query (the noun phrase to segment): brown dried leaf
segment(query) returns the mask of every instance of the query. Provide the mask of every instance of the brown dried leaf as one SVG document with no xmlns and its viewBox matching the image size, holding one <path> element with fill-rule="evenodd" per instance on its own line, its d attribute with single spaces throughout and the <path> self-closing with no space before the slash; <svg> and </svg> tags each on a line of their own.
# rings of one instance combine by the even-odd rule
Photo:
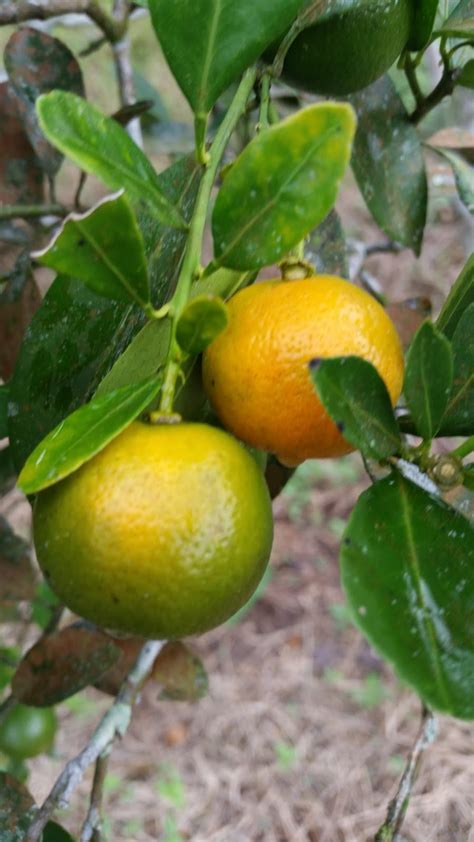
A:
<svg viewBox="0 0 474 842">
<path fill-rule="evenodd" d="M 0 304 L 0 376 L 7 381 L 13 372 L 24 334 L 33 315 L 41 304 L 41 295 L 30 270 L 19 297 L 10 302 Z"/>
<path fill-rule="evenodd" d="M 42 169 L 25 130 L 20 114 L 20 103 L 9 82 L 1 82 L 0 87 L 0 201 L 3 205 L 38 203 L 42 201 L 44 188 Z"/>
<path fill-rule="evenodd" d="M 79 623 L 41 638 L 25 655 L 12 681 L 12 691 L 15 698 L 26 704 L 39 707 L 47 707 L 58 703 L 97 681 L 120 657 L 120 651 L 110 637 L 97 629 Z"/>
<path fill-rule="evenodd" d="M 15 534 L 5 519 L 0 517 L 0 601 L 13 601 L 28 600 L 33 598 L 35 589 L 35 581 L 30 559 L 29 546 L 24 540 Z"/>
<path fill-rule="evenodd" d="M 197 701 L 208 693 L 208 677 L 201 660 L 193 653 L 189 647 L 181 642 L 168 642 L 156 658 L 152 674 L 153 679 L 161 684 L 163 689 L 160 695 L 161 699 L 177 701 Z"/>
<path fill-rule="evenodd" d="M 120 651 L 120 655 L 117 661 L 111 668 L 106 671 L 94 685 L 97 689 L 111 696 L 116 696 L 119 691 L 122 684 L 136 660 L 141 649 L 146 641 L 140 638 L 115 639 L 114 637 L 113 641 L 115 645 Z"/>
</svg>

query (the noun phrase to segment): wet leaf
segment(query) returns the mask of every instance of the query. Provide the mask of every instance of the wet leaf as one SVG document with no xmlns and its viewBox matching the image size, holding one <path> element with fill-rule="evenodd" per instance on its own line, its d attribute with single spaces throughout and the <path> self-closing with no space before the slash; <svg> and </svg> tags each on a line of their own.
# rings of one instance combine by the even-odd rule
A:
<svg viewBox="0 0 474 842">
<path fill-rule="evenodd" d="M 182 350 L 190 354 L 198 354 L 204 351 L 226 327 L 228 323 L 228 313 L 225 304 L 220 297 L 209 295 L 203 295 L 189 301 L 177 323 L 176 330 L 176 339 Z"/>
<path fill-rule="evenodd" d="M 121 193 L 102 200 L 85 214 L 71 214 L 65 221 L 53 240 L 44 250 L 33 255 L 38 262 L 59 272 L 75 276 L 98 294 L 114 300 L 137 303 L 142 306 L 148 305 L 150 295 L 148 273 L 145 257 L 143 239 L 131 207 L 125 196 Z"/>
<path fill-rule="evenodd" d="M 350 97 L 358 115 L 358 127 L 355 138 L 352 160 L 353 170 L 364 199 L 377 224 L 385 231 L 390 238 L 420 253 L 427 213 L 427 179 L 421 140 L 415 127 L 410 122 L 405 108 L 389 76 L 384 76 L 368 88 Z"/>
<path fill-rule="evenodd" d="M 474 9 L 473 0 L 461 0 L 452 13 L 442 25 L 438 32 L 449 37 L 470 38 L 474 36 Z"/>
<path fill-rule="evenodd" d="M 59 91 L 40 97 L 37 103 L 37 112 L 42 130 L 52 143 L 85 171 L 95 175 L 110 188 L 116 190 L 125 189 L 130 199 L 137 205 L 145 204 L 149 212 L 165 224 L 180 229 L 186 229 L 186 224 L 178 208 L 169 201 L 158 176 L 149 160 L 121 126 L 111 118 L 103 115 L 96 107 L 75 95 Z"/>
<path fill-rule="evenodd" d="M 23 842 L 27 830 L 34 816 L 36 809 L 34 799 L 24 785 L 14 777 L 4 772 L 0 772 L 0 842 Z"/>
<path fill-rule="evenodd" d="M 450 291 L 435 325 L 449 338 L 452 338 L 460 320 L 469 306 L 474 303 L 474 254 L 472 254 L 462 270 L 459 276 Z"/>
<path fill-rule="evenodd" d="M 20 116 L 20 103 L 11 86 L 8 82 L 1 82 L 0 87 L 0 201 L 2 205 L 37 203 L 42 201 L 44 192 L 43 181 L 43 172 L 38 159 L 32 147 Z"/>
<path fill-rule="evenodd" d="M 120 653 L 111 638 L 104 633 L 92 627 L 79 623 L 43 637 L 27 652 L 18 668 L 12 681 L 12 692 L 16 699 L 25 704 L 37 707 L 47 707 L 61 702 L 88 686 L 95 683 L 120 657 Z"/>
<path fill-rule="evenodd" d="M 11 384 L 9 430 L 15 464 L 19 469 L 39 441 L 67 415 L 90 398 L 103 378 L 146 321 L 141 309 L 119 302 L 113 302 L 98 296 L 79 282 L 70 278 L 59 277 L 49 290 L 25 337 Z M 185 235 L 158 222 L 143 212 L 138 220 L 144 238 L 150 276 L 154 306 L 160 307 L 174 288 L 186 240 Z M 194 159 L 188 158 L 179 161 L 159 176 L 161 187 L 173 203 L 179 204 L 186 219 L 191 215 L 200 178 L 200 171 Z"/>
<path fill-rule="evenodd" d="M 117 661 L 95 682 L 94 686 L 100 691 L 112 696 L 116 696 L 135 662 L 145 642 L 142 638 L 135 638 L 119 639 L 113 638 L 114 645 L 119 649 L 120 655 Z"/>
<path fill-rule="evenodd" d="M 55 89 L 60 89 L 84 96 L 84 86 L 80 66 L 72 53 L 66 45 L 50 35 L 35 28 L 23 27 L 15 32 L 10 38 L 6 46 L 4 56 L 5 65 L 11 83 L 20 101 L 21 114 L 27 133 L 44 169 L 50 176 L 54 176 L 61 165 L 62 157 L 46 140 L 40 129 L 35 109 L 36 98 Z"/>
<path fill-rule="evenodd" d="M 237 3 L 224 3 L 219 0 L 149 0 L 149 6 L 156 33 L 173 74 L 196 115 L 206 116 L 218 98 L 245 70 L 257 60 L 267 46 L 286 31 L 301 7 L 301 0 L 241 0 Z"/>
<path fill-rule="evenodd" d="M 312 231 L 307 239 L 305 246 L 305 257 L 314 265 L 317 272 L 323 274 L 331 274 L 345 278 L 349 277 L 348 255 L 346 241 L 340 217 L 337 212 L 333 209 L 319 226 Z"/>
<path fill-rule="evenodd" d="M 452 168 L 454 175 L 458 193 L 461 200 L 471 214 L 474 214 L 474 170 L 472 166 L 465 161 L 463 157 L 455 152 L 445 148 L 435 147 L 430 147 L 449 162 Z"/>
<path fill-rule="evenodd" d="M 342 582 L 356 623 L 377 650 L 392 663 L 398 673 L 431 707 L 464 719 L 474 719 L 474 529 L 466 518 L 396 472 L 389 477 L 378 482 L 360 497 L 345 533 L 341 553 Z"/>
<path fill-rule="evenodd" d="M 417 430 L 424 439 L 431 440 L 438 431 L 450 397 L 453 381 L 453 352 L 447 338 L 427 320 L 419 329 L 411 345 L 407 356 L 404 389 L 405 399 Z"/>
<path fill-rule="evenodd" d="M 459 322 L 452 338 L 452 347 L 454 355 L 454 374 L 453 387 L 441 428 L 440 434 L 449 435 L 472 435 L 474 431 L 474 302 L 466 310 Z"/>
<path fill-rule="evenodd" d="M 160 653 L 155 661 L 152 674 L 153 679 L 162 685 L 161 699 L 177 701 L 196 701 L 207 695 L 208 689 L 208 678 L 202 662 L 187 645 L 181 642 L 168 642 Z"/>
<path fill-rule="evenodd" d="M 417 0 L 413 7 L 414 20 L 410 37 L 407 46 L 409 50 L 416 51 L 422 50 L 428 43 L 434 26 L 439 4 L 439 0 Z"/>
<path fill-rule="evenodd" d="M 156 376 L 130 386 L 96 397 L 70 415 L 40 442 L 28 459 L 19 476 L 17 485 L 27 494 L 33 494 L 52 485 L 68 476 L 99 452 L 114 438 L 128 426 L 148 405 L 158 392 L 161 386 L 161 378 Z"/>
<path fill-rule="evenodd" d="M 311 377 L 317 392 L 326 409 L 344 437 L 368 458 L 383 459 L 400 451 L 401 443 L 400 433 L 396 422 L 387 388 L 372 364 L 356 356 L 314 360 L 310 365 Z"/>
<path fill-rule="evenodd" d="M 0 516 L 0 601 L 13 601 L 28 600 L 33 597 L 35 590 L 35 579 L 31 563 L 29 546 L 22 538 L 16 535 L 6 520 Z"/>
<path fill-rule="evenodd" d="M 334 204 L 340 181 L 347 167 L 355 125 L 353 112 L 349 105 L 332 103 L 311 106 L 258 135 L 241 154 L 228 173 L 218 194 L 214 209 L 212 224 L 216 259 L 216 264 L 235 269 L 256 269 L 279 260 L 313 228 L 323 220 Z"/>
</svg>

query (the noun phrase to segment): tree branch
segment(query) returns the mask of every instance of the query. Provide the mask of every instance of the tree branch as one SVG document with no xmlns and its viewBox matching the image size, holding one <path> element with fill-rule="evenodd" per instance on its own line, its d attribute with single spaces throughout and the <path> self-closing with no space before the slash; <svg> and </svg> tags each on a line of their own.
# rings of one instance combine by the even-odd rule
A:
<svg viewBox="0 0 474 842">
<path fill-rule="evenodd" d="M 56 809 L 66 807 L 73 792 L 80 782 L 87 768 L 94 763 L 109 750 L 117 737 L 122 737 L 126 732 L 130 723 L 133 706 L 140 691 L 151 671 L 156 657 L 165 643 L 158 641 L 149 641 L 144 646 L 135 664 L 129 674 L 112 706 L 103 717 L 86 747 L 74 758 L 68 762 L 42 806 L 38 811 L 24 838 L 24 842 L 38 842 L 45 826 Z"/>
<path fill-rule="evenodd" d="M 438 84 L 428 96 L 418 103 L 416 108 L 410 116 L 410 122 L 416 125 L 447 96 L 452 94 L 456 86 L 461 70 L 459 69 L 451 70 L 447 68 Z"/>
<path fill-rule="evenodd" d="M 6 220 L 18 218 L 28 219 L 29 218 L 36 218 L 46 216 L 53 216 L 62 217 L 66 216 L 69 212 L 64 206 L 57 204 L 23 205 L 8 205 L 0 206 L 0 220 Z"/>
<path fill-rule="evenodd" d="M 80 842 L 100 842 L 102 836 L 101 831 L 102 813 L 103 790 L 109 762 L 110 750 L 110 746 L 103 754 L 98 757 L 96 763 L 91 793 L 89 810 L 83 826 L 81 835 Z"/>
<path fill-rule="evenodd" d="M 422 713 L 421 727 L 414 745 L 410 754 L 396 794 L 394 798 L 389 805 L 386 819 L 374 838 L 374 842 L 395 842 L 402 825 L 416 779 L 422 756 L 425 750 L 435 739 L 437 732 L 437 722 L 432 712 L 424 707 Z"/>
<path fill-rule="evenodd" d="M 128 4 L 127 2 L 124 14 L 113 17 L 106 12 L 98 0 L 3 0 L 0 4 L 0 25 L 12 25 L 32 20 L 44 20 L 54 17 L 72 13 L 86 14 L 100 29 L 112 44 L 121 39 L 126 30 L 128 17 Z"/>
</svg>

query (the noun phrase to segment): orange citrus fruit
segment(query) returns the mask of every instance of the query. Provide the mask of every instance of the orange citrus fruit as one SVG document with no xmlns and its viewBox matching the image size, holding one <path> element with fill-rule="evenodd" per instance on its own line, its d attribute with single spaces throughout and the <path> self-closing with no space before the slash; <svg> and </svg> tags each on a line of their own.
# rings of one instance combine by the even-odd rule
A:
<svg viewBox="0 0 474 842">
<path fill-rule="evenodd" d="M 402 390 L 404 367 L 403 352 L 395 327 L 381 305 L 369 294 L 349 282 L 337 277 L 321 275 L 302 280 L 290 281 L 275 280 L 258 283 L 239 291 L 228 303 L 229 324 L 205 352 L 203 364 L 204 385 L 209 398 L 222 423 L 235 435 L 248 444 L 276 454 L 284 464 L 295 465 L 309 458 L 337 457 L 354 449 L 343 437 L 324 409 L 311 384 L 308 365 L 311 359 L 350 355 L 360 356 L 373 364 L 384 381 L 394 405 Z"/>
<path fill-rule="evenodd" d="M 0 750 L 13 759 L 22 760 L 49 751 L 53 746 L 57 725 L 56 717 L 53 708 L 38 708 L 17 704 L 7 712 L 0 725 Z"/>
<path fill-rule="evenodd" d="M 259 583 L 269 558 L 273 531 L 271 505 L 266 483 L 254 459 L 240 443 L 223 431 L 203 424 L 149 425 L 135 422 L 74 474 L 39 494 L 34 513 L 34 536 L 39 563 L 53 590 L 73 612 L 104 627 L 150 638 L 177 638 L 207 631 L 225 621 L 247 601 Z"/>
</svg>

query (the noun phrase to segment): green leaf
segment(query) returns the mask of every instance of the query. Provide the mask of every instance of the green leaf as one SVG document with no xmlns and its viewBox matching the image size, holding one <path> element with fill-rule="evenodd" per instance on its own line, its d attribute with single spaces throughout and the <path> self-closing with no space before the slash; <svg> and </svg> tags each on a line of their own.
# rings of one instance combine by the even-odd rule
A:
<svg viewBox="0 0 474 842">
<path fill-rule="evenodd" d="M 440 433 L 446 435 L 463 435 L 470 436 L 474 434 L 474 302 L 467 309 L 459 322 L 452 339 L 452 345 L 454 356 L 454 375 L 453 388 L 442 424 Z"/>
<path fill-rule="evenodd" d="M 154 375 L 165 360 L 169 347 L 171 335 L 171 323 L 169 319 L 164 319 L 149 321 L 134 338 L 99 385 L 95 394 L 96 397 L 109 393 L 119 388 L 137 383 L 145 378 Z"/>
<path fill-rule="evenodd" d="M 8 435 L 7 415 L 8 411 L 9 387 L 5 384 L 0 384 L 0 439 L 7 437 Z"/>
<path fill-rule="evenodd" d="M 305 257 L 314 265 L 317 272 L 323 274 L 330 274 L 349 279 L 348 253 L 347 244 L 341 220 L 337 212 L 333 209 L 319 226 L 311 232 L 305 243 Z"/>
<path fill-rule="evenodd" d="M 196 115 L 205 118 L 218 98 L 245 70 L 257 60 L 267 46 L 287 30 L 301 7 L 303 0 L 241 0 L 237 3 L 220 0 L 149 0 L 149 6 L 154 27 L 166 58 L 175 77 Z"/>
<path fill-rule="evenodd" d="M 457 84 L 467 88 L 474 89 L 474 59 L 471 59 L 465 64 L 457 81 Z"/>
<path fill-rule="evenodd" d="M 348 164 L 355 126 L 353 110 L 346 104 L 329 103 L 310 106 L 275 126 L 262 132 L 246 147 L 227 174 L 216 200 L 212 222 L 216 263 L 234 269 L 256 269 L 278 260 L 292 248 L 313 228 L 323 220 L 334 204 L 339 184 Z"/>
<path fill-rule="evenodd" d="M 442 25 L 438 31 L 441 34 L 450 37 L 469 38 L 474 36 L 474 0 L 461 0 L 452 13 Z"/>
<path fill-rule="evenodd" d="M 191 354 L 198 354 L 205 350 L 226 327 L 228 323 L 228 313 L 224 301 L 217 296 L 207 295 L 202 295 L 189 302 L 185 308 L 177 323 L 176 330 L 176 340 L 184 352 Z"/>
<path fill-rule="evenodd" d="M 434 26 L 439 4 L 439 0 L 416 0 L 413 6 L 414 20 L 410 37 L 407 46 L 409 50 L 416 51 L 422 50 L 429 42 L 432 31 Z"/>
<path fill-rule="evenodd" d="M 401 443 L 400 433 L 396 422 L 387 388 L 373 365 L 360 357 L 350 356 L 315 360 L 310 363 L 311 377 L 320 399 L 345 438 L 368 458 L 383 459 L 400 451 Z"/>
<path fill-rule="evenodd" d="M 114 302 L 99 296 L 79 282 L 70 278 L 59 277 L 52 285 L 31 322 L 20 352 L 13 378 L 10 382 L 9 427 L 12 454 L 19 469 L 39 441 L 64 418 L 93 395 L 98 385 L 120 355 L 143 326 L 145 317 L 141 309 L 122 302 Z M 185 234 L 163 225 L 146 213 L 140 213 L 139 223 L 144 239 L 154 306 L 161 307 L 175 286 L 187 238 Z M 161 187 L 172 202 L 180 205 L 184 217 L 190 220 L 200 179 L 201 170 L 193 156 L 178 161 L 159 176 Z M 137 380 L 145 379 L 145 372 Z M 149 374 L 158 370 L 156 365 Z"/>
<path fill-rule="evenodd" d="M 133 212 L 125 196 L 121 193 L 102 200 L 86 214 L 72 214 L 67 218 L 50 244 L 43 251 L 34 253 L 33 257 L 40 263 L 62 273 L 74 275 L 98 294 L 114 300 L 135 302 L 145 307 L 149 302 L 150 295 L 148 273 L 144 250 L 144 243 Z"/>
<path fill-rule="evenodd" d="M 417 130 L 409 120 L 407 112 L 389 76 L 384 76 L 372 85 L 350 97 L 358 115 L 358 127 L 355 138 L 352 162 L 353 170 L 364 199 L 377 224 L 385 231 L 390 238 L 420 253 L 427 213 L 427 178 L 421 141 Z"/>
<path fill-rule="evenodd" d="M 418 432 L 424 439 L 431 440 L 438 431 L 450 397 L 453 381 L 453 353 L 449 340 L 427 320 L 417 331 L 408 351 L 405 375 L 404 393 L 408 407 Z"/>
<path fill-rule="evenodd" d="M 55 822 L 49 821 L 45 827 L 41 838 L 41 842 L 75 842 L 74 838 L 62 827 Z"/>
<path fill-rule="evenodd" d="M 401 678 L 413 687 L 426 703 L 434 708 L 464 719 L 474 719 L 474 528 L 463 516 L 396 472 L 373 486 L 360 497 L 346 530 L 341 552 L 342 583 L 357 624 L 376 649 L 393 664 Z"/>
<path fill-rule="evenodd" d="M 444 304 L 436 323 L 437 328 L 443 332 L 448 338 L 452 338 L 460 320 L 469 306 L 474 302 L 474 254 L 472 254 L 460 274 L 450 291 L 449 295 Z"/>
<path fill-rule="evenodd" d="M 461 200 L 471 214 L 474 214 L 474 169 L 463 157 L 452 150 L 440 147 L 430 147 L 449 162 L 453 170 L 458 193 Z"/>
<path fill-rule="evenodd" d="M 97 176 L 111 189 L 125 189 L 131 200 L 138 204 L 145 203 L 150 211 L 166 224 L 181 229 L 186 229 L 186 224 L 179 210 L 170 203 L 162 189 L 158 176 L 148 159 L 120 125 L 111 118 L 105 116 L 94 106 L 78 96 L 60 91 L 54 91 L 37 99 L 37 111 L 41 128 L 50 141 L 82 169 Z"/>
<path fill-rule="evenodd" d="M 70 415 L 41 442 L 29 457 L 18 478 L 18 486 L 27 494 L 32 494 L 50 486 L 69 475 L 100 451 L 123 430 L 143 411 L 158 392 L 161 385 L 161 379 L 157 377 L 145 379 L 141 384 L 126 387 L 96 398 Z"/>
</svg>

